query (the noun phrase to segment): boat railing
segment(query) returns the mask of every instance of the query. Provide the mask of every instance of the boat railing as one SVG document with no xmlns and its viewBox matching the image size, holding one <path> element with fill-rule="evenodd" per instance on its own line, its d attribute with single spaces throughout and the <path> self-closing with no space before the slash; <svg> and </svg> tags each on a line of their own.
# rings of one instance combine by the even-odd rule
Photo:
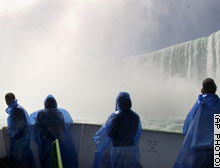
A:
<svg viewBox="0 0 220 168">
<path fill-rule="evenodd" d="M 147 130 L 143 130 L 140 140 L 139 144 L 140 156 L 140 161 L 143 168 L 148 167 L 153 168 L 164 167 L 168 168 L 172 168 L 180 148 L 183 141 L 183 135 L 178 133 L 164 132 Z M 81 168 L 91 168 L 94 159 L 94 155 L 96 148 L 92 138 L 97 130 L 101 127 L 99 126 L 101 125 L 77 123 L 72 127 L 71 132 L 72 138 L 74 142 L 76 150 L 77 156 L 78 154 L 79 166 Z M 10 142 L 7 136 L 6 132 L 6 128 L 0 129 L 0 157 L 8 156 L 10 145 L 9 147 Z M 38 150 L 36 143 L 32 140 L 31 146 L 34 153 L 35 159 L 38 168 L 39 166 Z"/>
</svg>

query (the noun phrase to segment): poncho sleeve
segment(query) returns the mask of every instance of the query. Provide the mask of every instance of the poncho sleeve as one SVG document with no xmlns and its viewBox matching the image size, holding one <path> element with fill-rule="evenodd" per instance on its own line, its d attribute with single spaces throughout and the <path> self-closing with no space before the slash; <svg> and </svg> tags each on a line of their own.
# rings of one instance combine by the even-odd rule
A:
<svg viewBox="0 0 220 168">
<path fill-rule="evenodd" d="M 8 120 L 8 126 L 7 133 L 9 137 L 20 136 L 21 136 L 26 132 L 28 131 L 28 123 L 29 119 L 30 118 L 26 117 L 25 112 L 23 109 L 19 108 L 17 108 L 14 113 L 9 115 Z"/>
<path fill-rule="evenodd" d="M 140 119 L 139 118 L 138 131 L 135 137 L 135 144 L 138 144 L 141 136 L 142 131 L 142 127 Z"/>
<path fill-rule="evenodd" d="M 194 105 L 193 107 L 188 114 L 184 122 L 183 131 L 183 135 L 185 136 L 187 132 L 194 117 L 198 108 L 198 100 Z"/>
<path fill-rule="evenodd" d="M 114 117 L 116 116 L 116 113 L 114 111 L 110 116 L 106 122 L 96 133 L 93 138 L 93 140 L 96 146 L 95 159 L 93 164 L 93 168 L 100 168 L 104 167 L 109 164 L 110 166 L 110 159 L 109 161 L 110 155 L 110 144 L 112 140 L 111 139 L 108 135 L 108 130 Z"/>
</svg>

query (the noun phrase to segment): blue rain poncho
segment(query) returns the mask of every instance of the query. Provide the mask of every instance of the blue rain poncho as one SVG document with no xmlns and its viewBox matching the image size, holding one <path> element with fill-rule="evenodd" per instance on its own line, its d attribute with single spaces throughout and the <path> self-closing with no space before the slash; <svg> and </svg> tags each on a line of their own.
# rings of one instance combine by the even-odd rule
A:
<svg viewBox="0 0 220 168">
<path fill-rule="evenodd" d="M 7 130 L 7 135 L 9 136 L 10 140 L 10 149 L 9 156 L 10 164 L 10 168 L 31 168 L 35 167 L 35 164 L 33 154 L 30 147 L 30 137 L 29 126 L 30 122 L 29 117 L 25 109 L 19 105 L 18 106 L 17 100 L 15 100 L 7 107 L 6 111 L 9 115 L 7 121 L 8 125 Z"/>
<path fill-rule="evenodd" d="M 70 130 L 73 125 L 73 121 L 71 117 L 67 111 L 63 109 L 59 108 L 57 108 L 57 104 L 55 99 L 52 95 L 48 95 L 44 103 L 45 107 L 46 108 L 33 113 L 30 118 L 31 118 L 31 123 L 33 124 L 34 132 L 33 134 L 34 138 L 38 145 L 39 156 L 41 164 L 41 167 L 46 168 L 51 168 L 52 160 L 51 150 L 51 146 L 52 142 L 56 139 L 58 139 L 60 147 L 63 166 L 65 168 L 77 168 L 78 166 L 78 161 L 76 152 L 72 137 L 70 133 Z"/>
<path fill-rule="evenodd" d="M 93 138 L 95 143 L 96 147 L 95 157 L 93 165 L 94 168 L 140 168 L 139 157 L 139 150 L 138 145 L 140 137 L 142 130 L 141 123 L 138 115 L 130 109 L 131 107 L 131 102 L 129 94 L 125 92 L 121 92 L 118 96 L 116 102 L 116 111 L 112 113 L 105 124 L 98 130 Z"/>
<path fill-rule="evenodd" d="M 214 114 L 220 114 L 220 100 L 218 96 L 214 94 L 207 94 L 205 95 L 199 95 L 197 102 L 195 104 L 187 116 L 184 125 L 183 129 L 183 133 L 185 136 L 183 144 L 181 148 L 178 156 L 175 163 L 174 168 L 210 168 L 214 167 Z"/>
</svg>

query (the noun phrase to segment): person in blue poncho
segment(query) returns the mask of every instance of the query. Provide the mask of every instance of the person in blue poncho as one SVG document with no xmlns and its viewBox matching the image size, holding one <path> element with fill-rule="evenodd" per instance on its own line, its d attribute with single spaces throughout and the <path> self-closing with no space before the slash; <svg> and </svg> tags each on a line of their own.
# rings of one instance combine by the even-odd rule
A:
<svg viewBox="0 0 220 168">
<path fill-rule="evenodd" d="M 73 125 L 73 121 L 71 117 L 67 111 L 63 109 L 59 108 L 57 108 L 57 103 L 55 99 L 52 95 L 48 95 L 44 103 L 45 108 L 36 112 L 31 115 L 31 122 L 34 126 L 34 138 L 38 145 L 39 156 L 42 168 L 52 168 L 52 162 L 51 145 L 54 140 L 58 138 L 59 142 L 61 154 L 63 166 L 65 168 L 77 168 L 78 166 L 78 161 L 76 153 L 74 144 L 70 132 L 71 128 Z"/>
<path fill-rule="evenodd" d="M 10 149 L 9 156 L 10 168 L 31 168 L 35 167 L 35 164 L 33 154 L 30 147 L 30 137 L 29 126 L 30 122 L 29 117 L 25 109 L 18 104 L 14 94 L 12 93 L 7 93 L 5 96 L 6 103 L 9 107 L 5 110 L 9 115 L 7 121 L 8 125 L 7 130 L 7 135 L 9 136 L 10 140 Z"/>
<path fill-rule="evenodd" d="M 183 135 L 185 136 L 184 141 L 181 148 L 178 156 L 174 165 L 174 168 L 210 168 L 214 167 L 214 114 L 220 114 L 220 101 L 219 97 L 215 94 L 217 89 L 216 85 L 213 79 L 207 77 L 202 84 L 201 95 L 199 95 L 198 99 L 193 107 L 187 116 L 184 123 L 183 130 Z"/>
<path fill-rule="evenodd" d="M 126 92 L 120 92 L 116 100 L 116 111 L 112 113 L 105 124 L 98 130 L 93 138 L 97 149 L 95 153 L 95 157 L 93 165 L 93 168 L 140 168 L 139 157 L 139 150 L 138 145 L 140 137 L 142 131 L 141 122 L 139 117 L 136 113 L 131 110 L 132 103 L 129 94 Z"/>
</svg>

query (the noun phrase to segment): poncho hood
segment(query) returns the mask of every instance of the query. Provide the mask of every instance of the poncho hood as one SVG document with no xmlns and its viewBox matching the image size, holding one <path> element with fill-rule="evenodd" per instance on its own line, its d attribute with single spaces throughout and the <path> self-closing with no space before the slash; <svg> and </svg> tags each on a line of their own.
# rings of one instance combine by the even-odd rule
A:
<svg viewBox="0 0 220 168">
<path fill-rule="evenodd" d="M 120 92 L 117 97 L 116 100 L 116 111 L 122 111 L 131 109 L 132 105 L 132 104 L 129 93 L 125 92 Z"/>
<path fill-rule="evenodd" d="M 12 114 L 14 110 L 18 105 L 17 101 L 19 100 L 16 99 L 14 100 L 13 101 L 7 108 L 6 111 L 8 114 Z"/>
<path fill-rule="evenodd" d="M 44 103 L 45 108 L 57 108 L 57 103 L 55 99 L 52 95 L 48 95 L 45 100 Z"/>
<path fill-rule="evenodd" d="M 215 94 L 202 94 L 200 95 L 199 95 L 198 99 L 198 103 L 204 105 L 208 111 L 209 110 L 214 106 L 213 105 L 217 103 L 219 101 L 219 97 Z"/>
</svg>

